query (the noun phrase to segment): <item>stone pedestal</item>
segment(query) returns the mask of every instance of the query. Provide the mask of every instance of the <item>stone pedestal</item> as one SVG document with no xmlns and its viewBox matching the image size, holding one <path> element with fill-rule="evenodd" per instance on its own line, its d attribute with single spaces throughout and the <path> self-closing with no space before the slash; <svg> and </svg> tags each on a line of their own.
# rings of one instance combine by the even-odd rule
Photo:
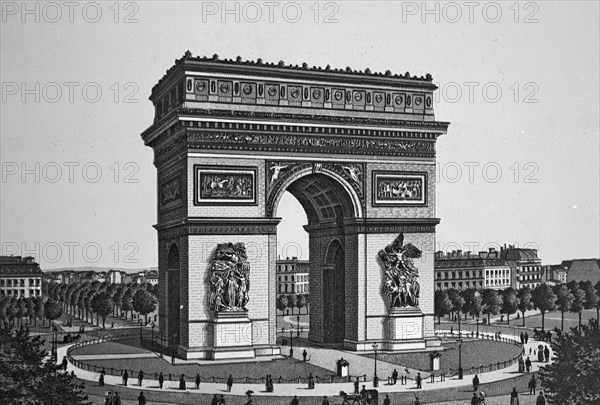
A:
<svg viewBox="0 0 600 405">
<path fill-rule="evenodd" d="M 412 350 L 425 349 L 426 345 L 423 333 L 423 314 L 418 308 L 408 307 L 402 308 L 393 308 L 388 315 L 389 339 L 387 343 L 387 350 Z"/>
<path fill-rule="evenodd" d="M 214 319 L 214 342 L 212 356 L 214 360 L 238 358 L 253 358 L 256 356 L 254 348 L 252 344 L 252 324 L 246 312 L 235 312 L 216 312 Z"/>
</svg>

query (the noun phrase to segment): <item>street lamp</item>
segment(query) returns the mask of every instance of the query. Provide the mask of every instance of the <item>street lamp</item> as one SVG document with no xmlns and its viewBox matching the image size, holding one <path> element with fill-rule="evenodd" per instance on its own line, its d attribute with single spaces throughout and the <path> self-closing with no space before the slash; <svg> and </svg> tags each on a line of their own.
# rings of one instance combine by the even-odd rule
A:
<svg viewBox="0 0 600 405">
<path fill-rule="evenodd" d="M 57 362 L 57 329 L 56 325 L 52 324 L 53 335 L 52 350 L 52 358 L 55 363 Z"/>
<path fill-rule="evenodd" d="M 140 343 L 142 343 L 142 320 L 140 319 L 138 319 L 139 327 L 139 331 Z"/>
<path fill-rule="evenodd" d="M 372 345 L 375 355 L 374 370 L 373 387 L 378 387 L 377 367 L 377 354 L 378 344 L 376 343 Z"/>
<path fill-rule="evenodd" d="M 463 378 L 462 359 L 462 340 L 460 337 L 457 339 L 459 351 L 459 355 L 458 374 L 458 378 L 462 380 Z"/>
<path fill-rule="evenodd" d="M 289 356 L 292 357 L 293 357 L 293 328 L 291 324 L 289 329 L 290 335 L 290 352 Z"/>
<path fill-rule="evenodd" d="M 161 360 L 163 357 L 164 342 L 163 335 L 163 329 L 161 326 L 160 333 L 160 349 L 159 347 L 160 355 Z"/>
<path fill-rule="evenodd" d="M 154 332 L 153 332 L 156 325 L 155 322 L 152 322 L 151 325 L 151 331 L 152 329 L 151 338 L 151 342 L 152 350 L 154 350 Z"/>
<path fill-rule="evenodd" d="M 297 315 L 297 337 L 301 336 L 300 335 L 300 326 L 299 328 L 300 315 Z"/>
</svg>

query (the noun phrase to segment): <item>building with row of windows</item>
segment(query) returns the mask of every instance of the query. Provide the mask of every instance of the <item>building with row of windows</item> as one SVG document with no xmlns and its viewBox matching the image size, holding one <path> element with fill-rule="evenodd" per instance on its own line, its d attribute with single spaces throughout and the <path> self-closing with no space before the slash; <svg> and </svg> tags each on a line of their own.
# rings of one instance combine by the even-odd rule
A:
<svg viewBox="0 0 600 405">
<path fill-rule="evenodd" d="M 461 290 L 470 288 L 485 289 L 504 289 L 510 287 L 518 289 L 526 285 L 533 289 L 542 282 L 542 266 L 536 250 L 517 248 L 513 246 L 503 246 L 499 251 L 494 248 L 490 248 L 486 251 L 481 251 L 476 254 L 469 251 L 465 252 L 458 250 L 450 252 L 435 252 L 435 283 L 437 289 L 443 290 L 451 288 Z"/>
<path fill-rule="evenodd" d="M 464 252 L 460 250 L 445 253 L 440 251 L 435 253 L 435 278 L 436 288 L 441 290 L 452 289 L 456 289 L 461 290 L 471 288 L 484 289 L 482 288 L 501 289 L 506 288 L 510 286 L 510 268 L 500 257 L 500 253 L 492 247 L 488 251 L 484 251 L 474 254 L 470 251 Z"/>
<path fill-rule="evenodd" d="M 96 271 L 92 270 L 82 271 L 71 270 L 51 271 L 44 273 L 44 278 L 48 281 L 53 283 L 78 284 L 82 284 L 87 282 L 91 283 L 97 281 L 102 283 L 107 282 L 114 284 L 140 284 L 149 283 L 153 285 L 158 284 L 158 271 L 155 269 L 143 270 L 132 273 L 127 273 L 126 271 L 112 269 L 108 271 Z"/>
<path fill-rule="evenodd" d="M 276 274 L 277 280 L 277 296 L 284 294 L 305 294 L 309 293 L 309 261 L 304 260 L 300 260 L 296 257 L 288 258 L 284 259 L 277 259 L 277 266 Z"/>
<path fill-rule="evenodd" d="M 42 297 L 42 278 L 43 274 L 38 263 L 36 263 L 33 257 L 9 256 L 0 256 L 0 298 L 5 296 L 19 298 Z"/>
</svg>

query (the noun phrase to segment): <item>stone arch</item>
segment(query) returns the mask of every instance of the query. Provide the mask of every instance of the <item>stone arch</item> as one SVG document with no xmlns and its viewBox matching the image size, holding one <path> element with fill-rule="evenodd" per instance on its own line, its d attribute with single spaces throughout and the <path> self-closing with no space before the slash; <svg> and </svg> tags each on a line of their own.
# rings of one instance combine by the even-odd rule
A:
<svg viewBox="0 0 600 405">
<path fill-rule="evenodd" d="M 298 200 L 304 208 L 310 221 L 317 218 L 323 219 L 321 213 L 317 211 L 318 204 L 309 204 L 310 200 L 308 191 L 302 192 L 302 186 L 309 187 L 311 182 L 320 181 L 321 185 L 319 188 L 322 192 L 328 190 L 336 194 L 344 212 L 344 216 L 358 218 L 362 218 L 364 210 L 364 198 L 357 191 L 358 185 L 353 186 L 350 182 L 341 175 L 332 169 L 322 168 L 316 171 L 314 166 L 306 164 L 293 171 L 286 175 L 279 181 L 271 187 L 267 201 L 266 216 L 271 218 L 276 217 L 278 205 L 285 191 L 291 192 Z"/>
</svg>

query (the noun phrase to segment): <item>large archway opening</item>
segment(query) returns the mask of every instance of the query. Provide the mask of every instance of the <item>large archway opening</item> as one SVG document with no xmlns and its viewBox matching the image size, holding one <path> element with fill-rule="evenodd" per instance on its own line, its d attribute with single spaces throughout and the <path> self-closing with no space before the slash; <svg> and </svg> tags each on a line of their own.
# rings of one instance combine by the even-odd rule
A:
<svg viewBox="0 0 600 405">
<path fill-rule="evenodd" d="M 355 204 L 356 199 L 351 195 L 350 186 L 331 174 L 307 172 L 289 180 L 279 192 L 283 195 L 286 191 L 295 198 L 306 215 L 307 223 L 303 230 L 308 233 L 309 267 L 308 300 L 307 305 L 310 309 L 309 328 L 308 339 L 316 342 L 342 344 L 346 336 L 345 328 L 346 310 L 346 273 L 348 262 L 354 259 L 346 256 L 346 238 L 343 225 L 345 220 L 355 218 L 360 215 L 360 208 Z M 279 217 L 279 204 L 281 197 L 279 196 L 272 217 Z"/>
</svg>

